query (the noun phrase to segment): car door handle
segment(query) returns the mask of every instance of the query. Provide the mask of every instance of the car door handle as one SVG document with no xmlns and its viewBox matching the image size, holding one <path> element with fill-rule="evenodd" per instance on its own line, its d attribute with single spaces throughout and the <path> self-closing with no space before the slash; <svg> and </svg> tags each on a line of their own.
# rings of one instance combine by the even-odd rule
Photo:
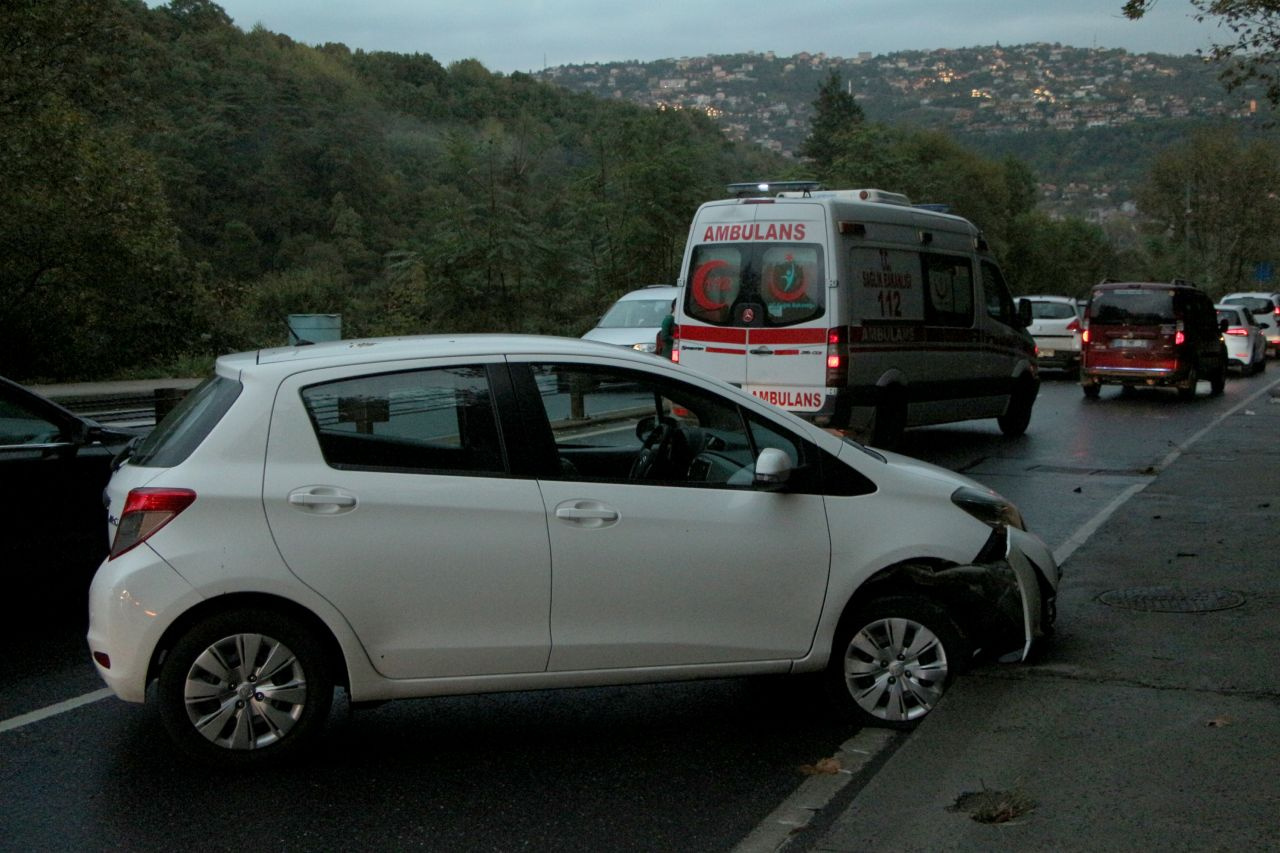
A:
<svg viewBox="0 0 1280 853">
<path fill-rule="evenodd" d="M 556 518 L 568 524 L 593 529 L 612 525 L 620 519 L 620 513 L 615 509 L 595 501 L 587 500 L 571 500 L 560 504 L 555 508 L 554 513 Z"/>
<path fill-rule="evenodd" d="M 358 504 L 356 497 L 330 487 L 307 487 L 290 493 L 287 499 L 290 505 L 318 512 L 336 512 L 353 508 Z"/>
<path fill-rule="evenodd" d="M 770 355 L 774 354 L 772 350 L 766 347 L 758 347 L 758 348 L 750 350 L 750 353 L 754 355 Z"/>
</svg>

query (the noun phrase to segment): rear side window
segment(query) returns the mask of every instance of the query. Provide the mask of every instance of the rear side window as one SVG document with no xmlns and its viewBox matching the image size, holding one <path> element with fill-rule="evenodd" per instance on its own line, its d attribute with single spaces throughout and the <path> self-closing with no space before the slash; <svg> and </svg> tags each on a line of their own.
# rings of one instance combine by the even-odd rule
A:
<svg viewBox="0 0 1280 853">
<path fill-rule="evenodd" d="M 461 366 L 366 376 L 306 387 L 301 394 L 326 462 L 333 468 L 462 474 L 498 474 L 506 472 L 487 371 L 483 366 Z"/>
<path fill-rule="evenodd" d="M 671 299 L 635 299 L 620 301 L 614 304 L 599 322 L 598 328 L 655 328 L 660 327 L 664 318 L 671 313 L 673 303 Z"/>
<path fill-rule="evenodd" d="M 1258 297 L 1235 297 L 1224 300 L 1224 302 L 1244 307 L 1254 314 L 1269 314 L 1273 312 L 1274 307 L 1270 299 Z"/>
<path fill-rule="evenodd" d="M 926 281 L 926 304 L 925 321 L 927 325 L 938 326 L 970 327 L 973 323 L 974 292 L 972 266 L 967 257 L 959 257 L 927 254 L 922 256 Z"/>
<path fill-rule="evenodd" d="M 183 462 L 208 435 L 229 409 L 241 392 L 242 386 L 237 380 L 216 376 L 207 380 L 193 390 L 141 441 L 129 460 L 129 464 L 150 467 L 172 467 Z"/>
<path fill-rule="evenodd" d="M 1171 291 L 1133 288 L 1098 292 L 1093 297 L 1090 308 L 1090 318 L 1092 323 L 1100 325 L 1152 325 L 1171 324 L 1177 321 Z"/>
<path fill-rule="evenodd" d="M 788 326 L 819 318 L 825 313 L 825 290 L 823 248 L 817 244 L 763 243 L 708 244 L 697 246 L 692 253 L 684 309 L 691 318 L 713 325 L 758 326 Z"/>
</svg>

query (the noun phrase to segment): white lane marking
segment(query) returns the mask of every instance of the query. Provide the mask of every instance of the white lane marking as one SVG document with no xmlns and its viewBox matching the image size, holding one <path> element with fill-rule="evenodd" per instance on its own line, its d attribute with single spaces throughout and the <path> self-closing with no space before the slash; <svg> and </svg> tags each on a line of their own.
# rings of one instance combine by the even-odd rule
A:
<svg viewBox="0 0 1280 853">
<path fill-rule="evenodd" d="M 89 693 L 31 712 L 0 722 L 0 733 L 7 732 L 73 710 L 82 706 L 96 702 L 113 695 L 113 691 L 107 687 L 102 689 Z"/>
<path fill-rule="evenodd" d="M 1054 560 L 1061 566 L 1071 554 L 1081 546 L 1128 500 L 1154 482 L 1154 478 L 1129 486 L 1097 514 L 1079 528 L 1061 545 L 1053 553 Z M 1208 424 L 1177 446 L 1153 468 L 1157 476 L 1166 469 L 1193 445 L 1228 418 L 1251 404 L 1262 395 L 1270 392 L 1280 381 L 1276 381 L 1260 389 L 1230 409 L 1217 416 Z"/>
</svg>

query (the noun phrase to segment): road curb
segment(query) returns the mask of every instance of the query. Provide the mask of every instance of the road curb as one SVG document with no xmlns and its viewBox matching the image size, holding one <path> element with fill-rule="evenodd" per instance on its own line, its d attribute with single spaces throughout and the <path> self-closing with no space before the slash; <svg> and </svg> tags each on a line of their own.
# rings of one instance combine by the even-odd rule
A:
<svg viewBox="0 0 1280 853">
<path fill-rule="evenodd" d="M 835 772 L 814 772 L 795 791 L 734 848 L 734 853 L 776 853 L 811 823 L 834 798 L 855 780 L 865 782 L 869 774 L 863 772 L 871 766 L 880 764 L 878 759 L 886 758 L 903 741 L 902 732 L 886 729 L 863 729 L 842 744 L 833 756 Z"/>
</svg>

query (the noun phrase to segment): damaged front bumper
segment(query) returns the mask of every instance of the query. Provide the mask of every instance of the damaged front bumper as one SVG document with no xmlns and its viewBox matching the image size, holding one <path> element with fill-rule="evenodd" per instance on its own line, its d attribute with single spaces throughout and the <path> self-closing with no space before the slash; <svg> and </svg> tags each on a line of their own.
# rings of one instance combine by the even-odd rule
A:
<svg viewBox="0 0 1280 853">
<path fill-rule="evenodd" d="M 994 531 L 991 539 L 972 564 L 944 567 L 904 566 L 914 585 L 933 588 L 951 605 L 958 620 L 973 642 L 975 652 L 993 655 L 1005 662 L 1027 660 L 1038 640 L 1050 634 L 1056 615 L 1056 595 L 1062 572 L 1048 548 L 1038 537 L 1018 529 L 1006 526 Z"/>
</svg>

